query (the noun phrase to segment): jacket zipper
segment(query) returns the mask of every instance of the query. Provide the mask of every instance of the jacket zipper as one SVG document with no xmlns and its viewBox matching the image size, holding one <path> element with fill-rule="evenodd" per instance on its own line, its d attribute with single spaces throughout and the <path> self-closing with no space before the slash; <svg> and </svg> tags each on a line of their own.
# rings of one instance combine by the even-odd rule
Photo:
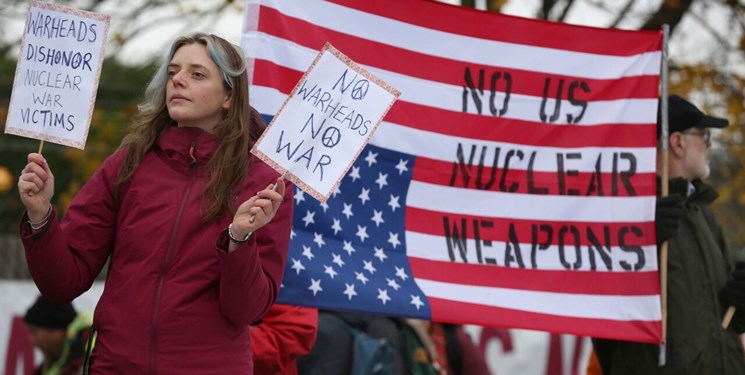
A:
<svg viewBox="0 0 745 375">
<path fill-rule="evenodd" d="M 162 292 L 169 265 L 173 250 L 174 244 L 178 230 L 189 195 L 196 180 L 196 169 L 197 163 L 194 155 L 195 145 L 193 141 L 188 152 L 192 160 L 190 165 L 191 173 L 191 180 L 183 196 L 176 219 L 174 223 L 174 228 L 169 243 L 159 279 L 157 287 L 152 320 L 151 337 L 150 366 L 149 374 L 157 375 L 156 368 L 157 336 L 158 316 Z"/>
</svg>

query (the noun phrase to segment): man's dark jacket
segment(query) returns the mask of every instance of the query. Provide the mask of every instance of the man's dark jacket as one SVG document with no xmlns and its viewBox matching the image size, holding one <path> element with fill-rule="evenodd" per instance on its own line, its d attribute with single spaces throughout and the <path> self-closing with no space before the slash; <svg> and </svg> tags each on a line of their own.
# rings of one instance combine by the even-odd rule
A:
<svg viewBox="0 0 745 375">
<path fill-rule="evenodd" d="M 661 374 L 732 375 L 745 373 L 745 360 L 738 334 L 745 331 L 745 311 L 738 311 L 727 330 L 721 327 L 723 317 L 728 307 L 720 298 L 720 291 L 725 285 L 733 269 L 733 263 L 728 249 L 724 241 L 721 228 L 714 218 L 709 206 L 718 196 L 715 190 L 698 179 L 692 182 L 695 191 L 684 200 L 684 217 L 680 220 L 678 234 L 669 241 L 668 280 L 668 309 L 666 366 L 658 367 L 659 345 L 598 339 L 594 339 L 595 350 L 605 375 L 634 374 L 652 375 Z M 670 194 L 688 195 L 689 183 L 680 178 L 669 181 Z"/>
</svg>

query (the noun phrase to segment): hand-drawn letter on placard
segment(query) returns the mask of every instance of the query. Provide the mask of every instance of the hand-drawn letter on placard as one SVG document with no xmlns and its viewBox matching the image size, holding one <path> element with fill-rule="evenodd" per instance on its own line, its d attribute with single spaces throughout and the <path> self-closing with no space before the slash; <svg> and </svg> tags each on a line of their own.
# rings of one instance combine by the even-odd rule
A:
<svg viewBox="0 0 745 375">
<path fill-rule="evenodd" d="M 5 132 L 83 149 L 90 125 L 104 54 L 104 48 L 109 26 L 109 16 L 32 0 L 29 6 L 29 15 L 26 23 L 11 96 Z"/>
<path fill-rule="evenodd" d="M 295 87 L 251 152 L 285 175 L 288 179 L 320 201 L 325 203 L 364 147 L 383 118 L 400 94 L 399 92 L 355 63 L 331 45 L 327 43 Z"/>
</svg>

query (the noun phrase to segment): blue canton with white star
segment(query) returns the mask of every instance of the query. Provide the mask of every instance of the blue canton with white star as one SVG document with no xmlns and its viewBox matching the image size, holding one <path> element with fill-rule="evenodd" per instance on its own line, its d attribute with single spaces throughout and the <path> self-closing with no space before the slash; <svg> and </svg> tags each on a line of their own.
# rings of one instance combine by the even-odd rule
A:
<svg viewBox="0 0 745 375">
<path fill-rule="evenodd" d="M 384 315 L 430 319 L 430 310 L 428 301 L 413 279 L 405 248 L 405 203 L 415 157 L 368 145 L 359 156 L 327 203 L 323 204 L 296 187 L 293 227 L 288 260 L 278 302 L 318 307 L 323 309 L 366 312 Z"/>
</svg>

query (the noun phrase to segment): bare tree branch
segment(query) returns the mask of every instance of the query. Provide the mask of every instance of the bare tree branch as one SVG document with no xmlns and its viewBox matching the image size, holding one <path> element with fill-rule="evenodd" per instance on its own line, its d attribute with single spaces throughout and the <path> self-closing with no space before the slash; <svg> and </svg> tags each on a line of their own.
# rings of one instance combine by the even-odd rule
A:
<svg viewBox="0 0 745 375">
<path fill-rule="evenodd" d="M 543 0 L 541 4 L 541 7 L 536 17 L 537 18 L 545 20 L 548 20 L 552 9 L 558 2 L 558 0 Z"/>
<path fill-rule="evenodd" d="M 737 46 L 732 45 L 725 37 L 717 32 L 711 25 L 711 24 L 704 19 L 700 15 L 695 12 L 690 12 L 690 15 L 706 30 L 710 33 L 710 34 L 725 51 L 731 51 L 737 49 Z"/>
<path fill-rule="evenodd" d="M 664 24 L 668 24 L 670 34 L 672 35 L 676 27 L 680 22 L 685 14 L 687 13 L 693 2 L 693 0 L 664 0 L 655 14 L 651 16 L 641 28 L 643 30 L 652 30 L 657 31 L 661 29 Z"/>
<path fill-rule="evenodd" d="M 635 2 L 635 0 L 628 0 L 626 4 L 618 13 L 615 18 L 608 27 L 611 28 L 617 28 L 618 24 L 627 16 L 630 10 L 633 6 Z"/>
<path fill-rule="evenodd" d="M 461 0 L 461 5 L 465 7 L 474 8 L 475 8 L 475 0 Z"/>
<path fill-rule="evenodd" d="M 556 21 L 560 22 L 564 22 L 568 14 L 570 9 L 574 3 L 574 0 L 567 0 L 567 3 L 564 8 L 561 14 L 557 20 Z"/>
</svg>

